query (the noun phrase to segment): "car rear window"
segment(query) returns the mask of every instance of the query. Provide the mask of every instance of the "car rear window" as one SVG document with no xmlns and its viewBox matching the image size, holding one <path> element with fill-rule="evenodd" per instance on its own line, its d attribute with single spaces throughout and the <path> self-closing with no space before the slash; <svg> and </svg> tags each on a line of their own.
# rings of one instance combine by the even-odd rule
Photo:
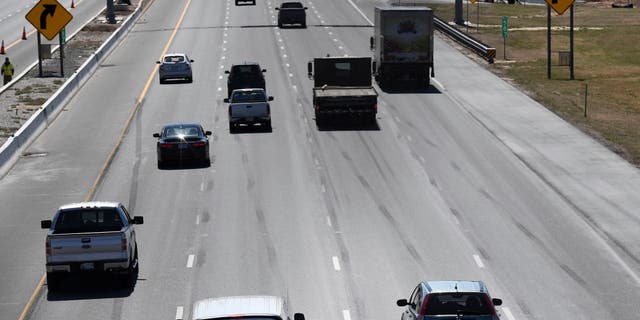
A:
<svg viewBox="0 0 640 320">
<path fill-rule="evenodd" d="M 267 100 L 263 91 L 237 91 L 233 93 L 232 100 L 234 102 L 258 102 L 262 101 L 263 102 Z"/>
<path fill-rule="evenodd" d="M 87 232 L 119 231 L 124 225 L 116 208 L 107 208 L 105 209 L 82 209 L 61 211 L 56 221 L 54 232 L 56 234 Z"/>
<path fill-rule="evenodd" d="M 165 56 L 164 58 L 164 62 L 167 63 L 180 63 L 185 61 L 185 60 L 184 56 Z"/>
<path fill-rule="evenodd" d="M 463 314 L 478 315 L 489 315 L 492 313 L 492 309 L 488 304 L 488 299 L 486 295 L 482 293 L 433 293 L 428 295 L 427 305 L 426 306 L 425 315 L 455 315 L 459 313 Z"/>
<path fill-rule="evenodd" d="M 237 65 L 239 66 L 234 66 L 232 71 L 237 74 L 239 75 L 256 74 L 261 73 L 260 67 L 256 65 Z"/>
<path fill-rule="evenodd" d="M 194 137 L 198 137 L 201 135 L 200 130 L 198 127 L 194 126 L 189 126 L 187 127 L 171 127 L 165 128 L 164 132 L 164 136 L 167 138 L 175 138 Z"/>
<path fill-rule="evenodd" d="M 282 3 L 281 7 L 284 8 L 303 8 L 303 7 L 302 3 L 296 2 L 284 2 L 286 3 Z"/>
</svg>

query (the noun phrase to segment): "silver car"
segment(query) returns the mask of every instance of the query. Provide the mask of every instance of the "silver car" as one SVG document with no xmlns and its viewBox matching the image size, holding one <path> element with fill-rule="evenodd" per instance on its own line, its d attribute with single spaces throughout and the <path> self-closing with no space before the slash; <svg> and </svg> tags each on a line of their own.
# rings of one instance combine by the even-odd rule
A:
<svg viewBox="0 0 640 320">
<path fill-rule="evenodd" d="M 199 320 L 230 319 L 228 318 L 239 319 L 264 320 L 290 320 L 288 313 L 286 301 L 283 298 L 275 296 L 261 296 L 234 296 L 204 299 L 194 303 L 192 314 L 192 320 Z M 294 316 L 294 320 L 304 320 L 304 315 L 297 312 Z"/>
<path fill-rule="evenodd" d="M 183 80 L 189 83 L 193 82 L 193 78 L 191 65 L 194 61 L 185 54 L 179 53 L 171 53 L 163 56 L 161 60 L 155 62 L 160 65 L 159 67 L 159 80 L 160 84 L 165 84 L 167 79 L 178 80 Z"/>
</svg>

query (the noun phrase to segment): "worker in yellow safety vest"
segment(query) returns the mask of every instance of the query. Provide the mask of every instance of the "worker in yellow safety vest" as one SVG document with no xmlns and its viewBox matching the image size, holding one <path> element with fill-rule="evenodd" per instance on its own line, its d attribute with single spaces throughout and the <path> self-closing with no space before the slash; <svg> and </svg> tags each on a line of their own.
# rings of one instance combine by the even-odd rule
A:
<svg viewBox="0 0 640 320">
<path fill-rule="evenodd" d="M 4 80 L 4 85 L 5 85 L 11 81 L 14 73 L 14 68 L 10 61 L 8 57 L 5 60 L 4 64 L 2 64 L 1 72 L 3 76 Z"/>
</svg>

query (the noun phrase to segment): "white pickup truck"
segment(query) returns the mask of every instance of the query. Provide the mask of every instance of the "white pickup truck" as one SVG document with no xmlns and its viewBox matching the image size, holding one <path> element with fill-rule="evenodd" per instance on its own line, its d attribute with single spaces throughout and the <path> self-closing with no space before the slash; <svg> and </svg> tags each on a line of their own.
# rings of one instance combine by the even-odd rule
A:
<svg viewBox="0 0 640 320">
<path fill-rule="evenodd" d="M 75 273 L 114 273 L 122 276 L 123 284 L 127 287 L 133 287 L 137 279 L 138 269 L 138 256 L 135 230 L 134 225 L 143 223 L 143 217 L 139 216 L 131 217 L 124 206 L 120 203 L 95 201 L 69 204 L 60 207 L 52 220 L 41 220 L 42 229 L 49 229 L 46 238 L 46 266 L 48 291 L 54 291 L 60 288 L 62 278 L 67 275 Z"/>
<path fill-rule="evenodd" d="M 264 129 L 269 131 L 272 129 L 271 122 L 270 106 L 268 102 L 273 100 L 273 96 L 267 96 L 264 88 L 249 88 L 247 89 L 235 89 L 231 94 L 230 98 L 225 98 L 224 102 L 229 104 L 229 128 L 232 133 L 237 131 L 241 126 L 251 127 L 258 124 Z"/>
</svg>

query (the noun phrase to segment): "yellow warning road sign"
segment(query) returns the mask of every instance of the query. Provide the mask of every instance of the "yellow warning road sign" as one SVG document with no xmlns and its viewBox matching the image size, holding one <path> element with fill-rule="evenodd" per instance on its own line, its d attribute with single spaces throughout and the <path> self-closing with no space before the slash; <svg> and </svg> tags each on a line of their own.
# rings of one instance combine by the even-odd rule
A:
<svg viewBox="0 0 640 320">
<path fill-rule="evenodd" d="M 65 9 L 57 0 L 41 0 L 26 14 L 25 18 L 42 34 L 49 40 L 51 40 L 71 21 L 73 17 L 70 12 Z"/>
<path fill-rule="evenodd" d="M 562 15 L 574 2 L 574 0 L 545 0 L 549 6 L 551 6 L 558 15 Z"/>
</svg>

